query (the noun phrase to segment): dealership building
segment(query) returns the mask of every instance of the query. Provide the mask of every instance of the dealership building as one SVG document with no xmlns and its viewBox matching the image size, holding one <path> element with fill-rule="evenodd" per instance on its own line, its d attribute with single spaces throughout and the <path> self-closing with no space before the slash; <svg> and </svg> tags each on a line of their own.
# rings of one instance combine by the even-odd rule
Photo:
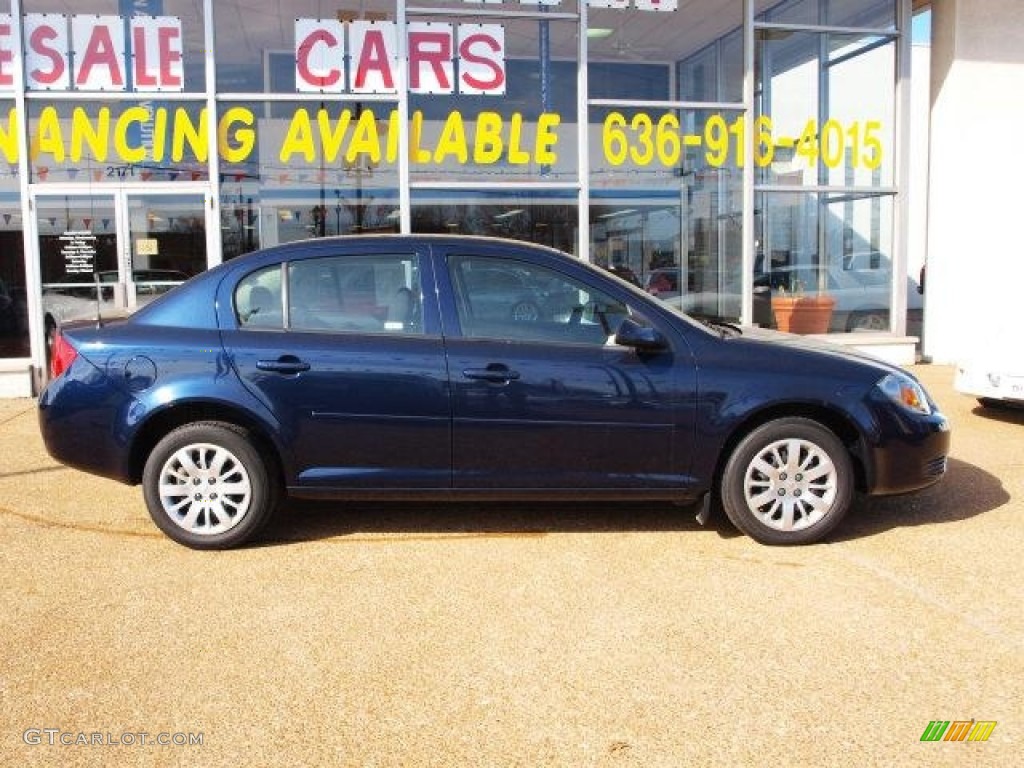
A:
<svg viewBox="0 0 1024 768">
<path fill-rule="evenodd" d="M 617 273 L 690 312 L 829 337 L 905 364 L 919 355 L 951 363 L 986 335 L 1000 334 L 1024 275 L 1015 225 L 1024 217 L 1008 185 L 1024 173 L 1023 153 L 1009 139 L 1024 122 L 1023 4 L 1017 0 L 459 0 L 294 0 L 288 4 L 244 0 L 0 0 L 0 396 L 32 396 L 45 383 L 48 342 L 59 323 L 130 312 L 191 275 L 263 246 L 340 234 L 445 232 L 506 237 L 550 245 Z M 914 18 L 930 10 L 928 45 L 917 45 Z"/>
</svg>

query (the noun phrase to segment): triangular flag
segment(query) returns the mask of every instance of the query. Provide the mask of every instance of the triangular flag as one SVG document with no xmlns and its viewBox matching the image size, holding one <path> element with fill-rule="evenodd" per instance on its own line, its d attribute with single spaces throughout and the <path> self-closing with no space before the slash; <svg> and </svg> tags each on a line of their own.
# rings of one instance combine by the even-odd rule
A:
<svg viewBox="0 0 1024 768">
<path fill-rule="evenodd" d="M 92 218 L 83 218 L 83 222 L 85 229 L 90 230 L 92 222 Z"/>
</svg>

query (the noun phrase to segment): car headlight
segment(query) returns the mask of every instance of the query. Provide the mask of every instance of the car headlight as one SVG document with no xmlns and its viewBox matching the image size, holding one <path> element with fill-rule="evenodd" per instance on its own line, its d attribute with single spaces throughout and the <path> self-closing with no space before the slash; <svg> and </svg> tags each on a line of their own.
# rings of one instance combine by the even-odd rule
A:
<svg viewBox="0 0 1024 768">
<path fill-rule="evenodd" d="M 911 411 L 926 415 L 930 414 L 932 410 L 927 396 L 922 386 L 912 378 L 906 375 L 898 373 L 888 375 L 878 382 L 877 387 L 887 398 Z"/>
</svg>

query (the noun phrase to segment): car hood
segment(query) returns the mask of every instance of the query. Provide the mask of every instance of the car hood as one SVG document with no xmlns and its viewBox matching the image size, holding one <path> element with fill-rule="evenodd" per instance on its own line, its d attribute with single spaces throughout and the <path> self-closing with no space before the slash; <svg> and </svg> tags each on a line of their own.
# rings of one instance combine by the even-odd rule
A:
<svg viewBox="0 0 1024 768">
<path fill-rule="evenodd" d="M 742 336 L 734 337 L 758 344 L 769 344 L 829 357 L 864 364 L 874 368 L 882 375 L 903 369 L 879 358 L 850 346 L 834 343 L 822 338 L 805 336 L 777 331 L 756 326 L 741 326 Z"/>
</svg>

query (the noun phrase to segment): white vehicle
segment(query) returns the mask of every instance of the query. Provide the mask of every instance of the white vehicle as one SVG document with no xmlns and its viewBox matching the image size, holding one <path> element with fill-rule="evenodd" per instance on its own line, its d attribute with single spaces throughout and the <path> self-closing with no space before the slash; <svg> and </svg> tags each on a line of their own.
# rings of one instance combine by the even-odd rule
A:
<svg viewBox="0 0 1024 768">
<path fill-rule="evenodd" d="M 1024 407 L 1024 351 L 1018 347 L 995 345 L 982 345 L 956 365 L 954 385 L 957 391 L 977 398 L 981 405 L 987 407 Z"/>
</svg>

